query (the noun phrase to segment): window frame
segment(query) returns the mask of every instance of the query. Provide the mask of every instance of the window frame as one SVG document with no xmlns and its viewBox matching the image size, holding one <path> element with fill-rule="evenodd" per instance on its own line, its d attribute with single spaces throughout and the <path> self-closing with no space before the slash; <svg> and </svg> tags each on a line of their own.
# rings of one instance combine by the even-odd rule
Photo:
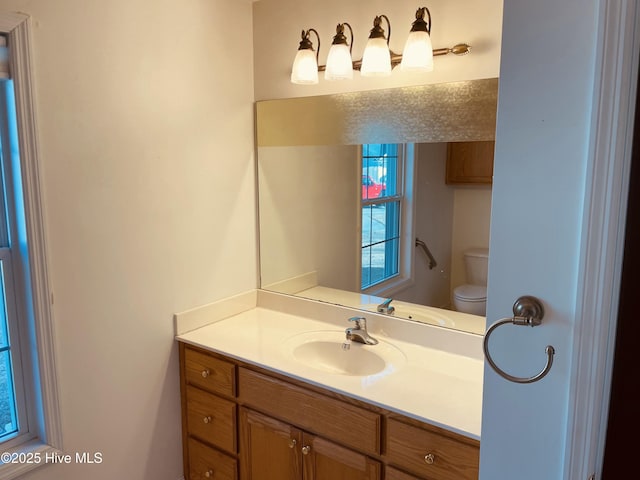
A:
<svg viewBox="0 0 640 480">
<path fill-rule="evenodd" d="M 415 146 L 411 143 L 401 144 L 397 143 L 399 171 L 398 176 L 402 191 L 401 195 L 393 196 L 388 199 L 376 200 L 375 203 L 383 203 L 396 201 L 396 197 L 400 197 L 400 217 L 398 274 L 394 276 L 363 289 L 362 284 L 362 255 L 358 254 L 357 265 L 358 272 L 357 279 L 357 291 L 381 297 L 387 297 L 392 296 L 414 284 L 415 224 L 415 181 L 416 177 Z M 359 212 L 358 217 L 358 252 L 362 252 L 362 212 L 363 206 L 372 202 L 363 202 L 361 192 L 361 178 L 359 178 L 358 203 Z M 362 145 L 358 152 L 359 158 L 359 172 L 363 169 Z"/>
<path fill-rule="evenodd" d="M 26 397 L 25 401 L 28 417 L 28 432 L 0 445 L 0 451 L 18 454 L 27 453 L 42 460 L 38 462 L 0 463 L 0 477 L 10 480 L 44 464 L 46 453 L 60 453 L 62 445 L 62 435 L 56 367 L 52 307 L 52 296 L 48 276 L 44 213 L 40 176 L 38 139 L 31 64 L 31 21 L 29 16 L 20 13 L 0 12 L 0 33 L 7 36 L 10 55 L 9 66 L 13 80 L 20 161 L 21 178 L 17 179 L 23 199 L 25 219 L 24 230 L 30 242 L 18 245 L 12 255 L 14 281 L 23 283 L 28 287 L 23 298 L 17 298 L 18 308 L 22 308 L 22 320 L 20 326 L 20 345 L 22 349 L 23 368 L 28 368 L 30 376 L 25 383 Z"/>
<path fill-rule="evenodd" d="M 12 375 L 13 394 L 15 398 L 15 414 L 17 418 L 18 430 L 8 435 L 4 440 L 0 440 L 0 451 L 9 450 L 13 447 L 32 439 L 29 426 L 32 415 L 29 399 L 31 397 L 28 385 L 32 383 L 32 377 L 29 372 L 28 361 L 24 354 L 25 350 L 19 322 L 19 312 L 20 296 L 19 288 L 15 288 L 15 277 L 13 263 L 14 252 L 8 247 L 0 247 L 0 295 L 4 292 L 4 307 L 6 315 L 7 331 L 9 343 L 5 350 L 10 352 Z"/>
</svg>

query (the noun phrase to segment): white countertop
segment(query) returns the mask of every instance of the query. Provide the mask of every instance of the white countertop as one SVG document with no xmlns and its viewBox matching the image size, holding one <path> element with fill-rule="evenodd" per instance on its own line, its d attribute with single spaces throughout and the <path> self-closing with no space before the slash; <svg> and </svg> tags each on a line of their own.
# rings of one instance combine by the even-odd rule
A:
<svg viewBox="0 0 640 480">
<path fill-rule="evenodd" d="M 383 343 L 389 343 L 401 350 L 406 358 L 397 368 L 389 372 L 367 376 L 353 376 L 330 373 L 314 368 L 292 359 L 287 346 L 287 339 L 305 332 L 324 330 L 344 331 L 350 311 L 344 308 L 324 305 L 305 299 L 291 299 L 281 295 L 261 291 L 256 295 L 247 298 L 257 298 L 254 307 L 247 301 L 239 313 L 217 319 L 219 310 L 229 311 L 215 304 L 176 315 L 177 340 L 215 352 L 362 400 L 448 430 L 479 440 L 481 423 L 483 362 L 481 351 L 482 336 L 396 319 L 374 314 L 367 315 L 369 332 Z M 185 317 L 198 316 L 197 327 L 187 332 L 179 324 Z M 207 312 L 215 312 L 207 325 Z M 315 314 L 301 315 L 301 311 Z"/>
</svg>

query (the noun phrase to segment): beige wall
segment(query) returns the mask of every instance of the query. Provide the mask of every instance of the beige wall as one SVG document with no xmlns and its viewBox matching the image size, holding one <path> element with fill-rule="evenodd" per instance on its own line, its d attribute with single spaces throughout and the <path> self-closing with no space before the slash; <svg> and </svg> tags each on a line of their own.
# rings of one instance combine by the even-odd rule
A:
<svg viewBox="0 0 640 480">
<path fill-rule="evenodd" d="M 0 0 L 0 10 L 27 12 L 33 19 L 33 54 L 51 283 L 54 295 L 54 312 L 64 448 L 66 452 L 102 452 L 104 461 L 99 465 L 48 466 L 24 477 L 28 480 L 141 479 L 176 480 L 182 473 L 180 408 L 177 349 L 173 337 L 172 313 L 257 287 L 253 149 L 253 74 L 250 60 L 252 16 L 249 0 L 193 0 L 186 2 L 147 0 Z"/>
<path fill-rule="evenodd" d="M 260 160 L 258 169 L 260 206 L 260 241 L 261 285 L 266 286 L 312 272 L 316 272 L 318 284 L 348 290 L 358 290 L 359 273 L 356 260 L 360 252 L 360 214 L 357 193 L 360 189 L 359 150 L 355 145 L 292 147 L 260 147 L 258 153 Z"/>
<path fill-rule="evenodd" d="M 436 268 L 429 270 L 425 256 L 419 248 L 415 251 L 415 285 L 396 295 L 398 299 L 440 307 L 449 308 L 452 304 L 452 294 L 454 287 L 466 283 L 463 254 L 466 249 L 474 247 L 488 248 L 491 211 L 491 186 L 449 185 L 445 184 L 447 147 L 446 142 L 436 144 L 418 144 L 416 150 L 417 170 L 416 193 L 416 236 L 426 242 L 438 264 Z"/>
<path fill-rule="evenodd" d="M 454 191 L 454 202 L 451 271 L 451 292 L 456 287 L 466 283 L 466 275 L 464 261 L 464 253 L 467 249 L 480 247 L 489 249 L 489 237 L 491 214 L 491 200 L 492 190 L 490 186 L 455 186 Z"/>
<path fill-rule="evenodd" d="M 415 211 L 415 235 L 427 244 L 437 263 L 436 268 L 428 269 L 428 259 L 420 247 L 414 250 L 414 285 L 395 295 L 397 299 L 438 307 L 448 307 L 450 302 L 451 250 L 453 215 L 453 189 L 445 184 L 447 143 L 416 144 L 415 152 L 416 166 Z"/>
</svg>

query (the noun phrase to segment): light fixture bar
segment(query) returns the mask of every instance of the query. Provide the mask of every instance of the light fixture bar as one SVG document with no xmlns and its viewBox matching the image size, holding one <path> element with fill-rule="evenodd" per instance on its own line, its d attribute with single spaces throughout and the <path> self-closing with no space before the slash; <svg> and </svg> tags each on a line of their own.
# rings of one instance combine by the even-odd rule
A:
<svg viewBox="0 0 640 480">
<path fill-rule="evenodd" d="M 433 50 L 433 56 L 439 56 L 446 55 L 450 53 L 455 55 L 460 56 L 468 54 L 471 50 L 471 46 L 465 43 L 457 44 L 450 48 L 441 48 Z M 391 60 L 392 68 L 400 63 L 402 59 L 402 55 L 391 52 Z M 362 63 L 362 59 L 353 61 L 353 70 L 360 70 Z M 319 65 L 318 68 L 319 71 L 325 71 L 327 65 Z"/>
</svg>

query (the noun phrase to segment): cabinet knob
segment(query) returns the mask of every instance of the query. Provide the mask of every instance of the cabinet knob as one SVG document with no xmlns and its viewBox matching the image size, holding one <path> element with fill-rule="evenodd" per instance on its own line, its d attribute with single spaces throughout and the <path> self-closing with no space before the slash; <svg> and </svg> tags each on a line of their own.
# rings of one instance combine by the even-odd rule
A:
<svg viewBox="0 0 640 480">
<path fill-rule="evenodd" d="M 206 369 L 202 370 L 201 374 L 203 378 L 207 378 L 210 374 L 210 370 Z"/>
<path fill-rule="evenodd" d="M 303 446 L 301 450 L 302 450 L 303 455 L 308 455 L 311 449 L 311 447 L 309 446 Z"/>
<path fill-rule="evenodd" d="M 207 478 L 212 478 L 214 474 L 213 470 L 209 470 L 205 472 L 204 475 Z"/>
<path fill-rule="evenodd" d="M 432 453 L 428 453 L 430 454 L 425 455 L 424 459 L 425 463 L 430 465 L 434 463 L 435 459 L 435 457 Z"/>
<path fill-rule="evenodd" d="M 296 446 L 297 442 L 295 439 L 290 439 L 288 443 L 289 448 L 293 449 Z"/>
<path fill-rule="evenodd" d="M 203 418 L 203 422 L 206 424 L 208 424 L 212 422 L 212 418 L 211 416 L 207 416 Z"/>
</svg>

